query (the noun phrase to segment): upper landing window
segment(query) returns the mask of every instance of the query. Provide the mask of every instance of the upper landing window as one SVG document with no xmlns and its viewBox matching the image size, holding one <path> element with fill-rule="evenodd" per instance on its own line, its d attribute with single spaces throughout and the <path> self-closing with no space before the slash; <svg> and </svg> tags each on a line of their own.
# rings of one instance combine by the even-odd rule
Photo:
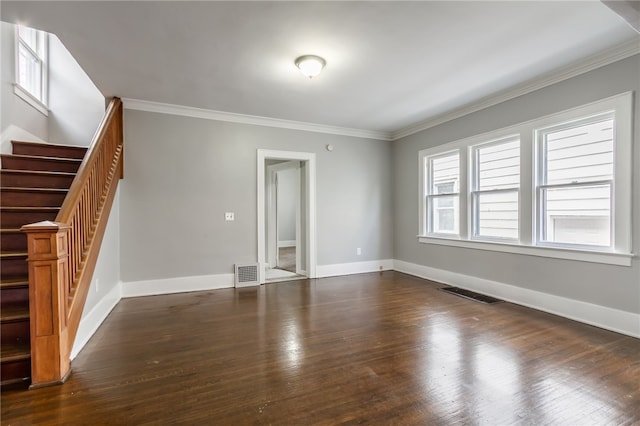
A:
<svg viewBox="0 0 640 426">
<path fill-rule="evenodd" d="M 631 265 L 632 94 L 626 93 L 590 104 L 495 131 L 420 151 L 420 224 L 419 237 L 421 242 L 605 263 Z"/>
<path fill-rule="evenodd" d="M 24 98 L 25 93 L 18 93 L 18 91 L 25 92 L 34 100 L 41 104 L 42 106 L 46 105 L 47 79 L 47 33 L 27 27 L 16 26 L 16 91 L 20 96 Z M 31 99 L 24 99 L 33 104 Z"/>
</svg>

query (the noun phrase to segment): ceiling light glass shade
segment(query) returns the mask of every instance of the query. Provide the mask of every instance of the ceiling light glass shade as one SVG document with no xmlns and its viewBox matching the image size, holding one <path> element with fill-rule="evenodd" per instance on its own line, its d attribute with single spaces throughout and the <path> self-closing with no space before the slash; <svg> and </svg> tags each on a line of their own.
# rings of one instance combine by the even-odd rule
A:
<svg viewBox="0 0 640 426">
<path fill-rule="evenodd" d="M 319 75 L 326 63 L 324 59 L 318 56 L 312 55 L 306 55 L 300 57 L 296 59 L 295 64 L 306 77 L 312 78 Z"/>
</svg>

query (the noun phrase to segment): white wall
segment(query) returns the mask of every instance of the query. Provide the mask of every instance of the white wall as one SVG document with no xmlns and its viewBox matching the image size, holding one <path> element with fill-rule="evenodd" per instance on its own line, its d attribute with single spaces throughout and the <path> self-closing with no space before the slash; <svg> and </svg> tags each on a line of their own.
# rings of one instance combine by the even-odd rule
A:
<svg viewBox="0 0 640 426">
<path fill-rule="evenodd" d="M 0 124 L 0 153 L 11 153 L 11 140 L 22 140 L 40 142 L 48 140 L 48 125 L 47 116 L 36 109 L 14 93 L 15 71 L 15 26 L 4 22 L 0 22 L 0 44 L 2 61 L 1 66 L 1 78 L 0 95 L 1 99 Z"/>
<path fill-rule="evenodd" d="M 113 308 L 119 301 L 121 297 L 120 266 L 120 188 L 115 195 L 94 273 L 83 311 L 81 320 L 71 354 L 72 359 L 77 355 Z"/>
<path fill-rule="evenodd" d="M 566 298 L 627 312 L 640 313 L 640 262 L 636 256 L 629 267 L 582 262 L 425 244 L 418 243 L 418 152 L 423 149 L 491 131 L 564 110 L 628 91 L 635 91 L 635 130 L 633 166 L 633 232 L 634 250 L 637 254 L 640 241 L 640 154 L 640 120 L 637 115 L 640 110 L 640 54 L 582 75 L 409 136 L 394 143 L 393 148 L 394 203 L 396 207 L 394 219 L 394 243 L 395 259 L 413 264 L 511 285 L 523 289 Z"/>
<path fill-rule="evenodd" d="M 105 108 L 105 98 L 56 36 L 49 34 L 48 71 L 48 116 L 39 111 L 14 93 L 15 69 L 15 25 L 1 22 L 2 73 L 1 94 L 1 153 L 11 153 L 10 140 L 19 140 L 88 146 L 104 114 Z"/>
<path fill-rule="evenodd" d="M 315 152 L 317 165 L 317 247 L 319 265 L 335 264 L 392 258 L 392 227 L 390 142 L 231 123 L 125 109 L 125 179 L 122 183 L 121 202 L 121 265 L 122 281 L 128 282 L 233 273 L 234 263 L 257 262 L 257 148 L 266 149 Z M 224 212 L 235 212 L 235 222 L 224 222 Z M 324 147 L 330 143 L 336 148 L 329 153 Z M 362 256 L 356 256 L 356 247 L 362 247 Z"/>
<path fill-rule="evenodd" d="M 65 47 L 55 35 L 49 35 L 49 104 L 48 141 L 52 143 L 88 146 L 105 113 L 105 98 Z"/>
</svg>

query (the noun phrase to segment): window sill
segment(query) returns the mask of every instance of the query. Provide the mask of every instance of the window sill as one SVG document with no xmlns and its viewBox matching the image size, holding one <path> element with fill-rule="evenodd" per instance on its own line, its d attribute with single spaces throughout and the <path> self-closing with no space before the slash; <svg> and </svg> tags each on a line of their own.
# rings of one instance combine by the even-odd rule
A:
<svg viewBox="0 0 640 426">
<path fill-rule="evenodd" d="M 48 109 L 46 105 L 37 99 L 27 91 L 23 87 L 16 83 L 14 85 L 14 93 L 19 97 L 45 116 L 48 116 Z"/>
<path fill-rule="evenodd" d="M 442 245 L 456 247 L 500 252 L 552 258 L 560 259 L 573 260 L 622 266 L 631 266 L 631 261 L 634 256 L 633 254 L 579 250 L 559 248 L 524 246 L 524 245 L 499 242 L 476 241 L 462 240 L 453 238 L 424 236 L 418 236 L 419 243 Z"/>
</svg>

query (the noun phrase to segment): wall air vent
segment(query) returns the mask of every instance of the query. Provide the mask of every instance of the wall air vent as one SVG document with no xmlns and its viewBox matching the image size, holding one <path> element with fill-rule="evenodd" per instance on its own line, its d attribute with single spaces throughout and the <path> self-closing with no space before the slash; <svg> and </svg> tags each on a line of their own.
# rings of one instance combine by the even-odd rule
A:
<svg viewBox="0 0 640 426">
<path fill-rule="evenodd" d="M 259 264 L 255 263 L 256 264 L 235 264 L 235 287 L 244 287 L 260 285 Z"/>
</svg>

